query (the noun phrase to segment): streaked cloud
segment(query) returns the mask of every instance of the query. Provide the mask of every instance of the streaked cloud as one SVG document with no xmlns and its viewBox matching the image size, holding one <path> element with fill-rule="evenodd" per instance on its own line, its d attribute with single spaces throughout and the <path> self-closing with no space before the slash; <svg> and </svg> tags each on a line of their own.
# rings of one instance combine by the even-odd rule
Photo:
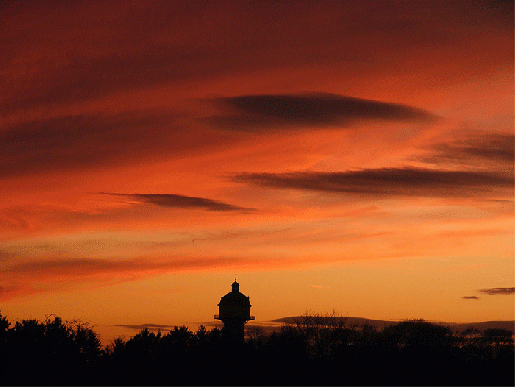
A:
<svg viewBox="0 0 515 387">
<path fill-rule="evenodd" d="M 210 123 L 225 128 L 242 130 L 271 129 L 283 126 L 291 126 L 297 129 L 303 129 L 307 127 L 325 127 L 334 125 L 345 126 L 357 120 L 372 119 L 395 121 L 421 121 L 434 120 L 436 116 L 427 111 L 406 105 L 364 99 L 335 94 L 321 93 L 306 93 L 304 94 L 286 94 L 246 95 L 234 97 L 217 98 L 217 102 L 232 108 L 236 110 L 237 114 L 211 118 Z"/>
<path fill-rule="evenodd" d="M 462 299 L 469 300 L 479 300 L 480 298 L 481 297 L 473 296 L 465 296 L 461 297 Z"/>
<path fill-rule="evenodd" d="M 332 288 L 330 286 L 316 285 L 306 285 L 309 287 L 319 289 L 328 289 Z"/>
<path fill-rule="evenodd" d="M 4 296 L 18 292 L 22 287 L 17 285 L 5 286 L 1 285 L 3 286 L 0 286 L 0 298 L 4 298 L 2 297 Z"/>
<path fill-rule="evenodd" d="M 178 80 L 192 82 L 215 76 L 280 68 L 291 69 L 309 64 L 321 67 L 330 64 L 334 70 L 349 71 L 351 77 L 366 64 L 367 72 L 388 71 L 405 65 L 406 52 L 421 55 L 428 68 L 441 65 L 441 54 L 448 47 L 453 48 L 453 65 L 458 69 L 467 63 L 467 70 L 485 69 L 485 59 L 477 61 L 477 52 L 484 52 L 484 42 L 473 38 L 487 33 L 499 41 L 506 39 L 506 26 L 512 25 L 512 11 L 496 6 L 485 6 L 480 2 L 443 4 L 435 8 L 431 2 L 389 2 L 387 6 L 377 6 L 373 1 L 356 7 L 346 2 L 325 2 L 314 8 L 310 2 L 263 3 L 231 1 L 228 6 L 201 3 L 157 1 L 150 7 L 146 4 L 113 1 L 106 4 L 73 3 L 69 4 L 52 3 L 52 7 L 30 2 L 16 2 L 8 5 L 2 16 L 2 44 L 5 60 L 2 64 L 5 107 L 13 109 L 21 106 L 36 105 L 42 100 L 54 103 L 91 99 L 106 95 Z M 437 82 L 447 75 L 436 73 L 431 82 Z M 466 76 L 467 72 L 461 71 L 459 76 Z"/>
<path fill-rule="evenodd" d="M 102 194 L 125 197 L 142 203 L 146 203 L 164 207 L 191 208 L 199 208 L 211 211 L 249 211 L 254 209 L 235 206 L 220 201 L 199 197 L 194 197 L 176 194 L 120 194 L 99 192 Z"/>
<path fill-rule="evenodd" d="M 114 326 L 140 331 L 146 329 L 150 331 L 170 330 L 174 329 L 175 326 L 170 325 L 156 324 L 125 324 L 127 325 L 119 324 L 121 325 L 116 325 Z"/>
<path fill-rule="evenodd" d="M 135 160 L 142 161 L 158 158 L 164 155 L 180 157 L 193 150 L 200 150 L 215 144 L 232 141 L 226 136 L 219 133 L 207 133 L 192 128 L 184 131 L 173 114 L 153 112 L 134 112 L 109 116 L 101 115 L 83 115 L 55 118 L 20 124 L 0 133 L 0 178 L 20 175 L 99 167 L 107 165 L 116 166 L 133 164 Z"/>
<path fill-rule="evenodd" d="M 154 275 L 186 270 L 200 270 L 215 267 L 225 267 L 237 263 L 240 259 L 228 257 L 209 257 L 205 257 L 145 258 L 122 259 L 118 260 L 106 258 L 93 259 L 89 258 L 57 257 L 49 259 L 38 259 L 10 265 L 0 270 L 0 280 L 3 284 L 0 290 L 0 299 L 5 301 L 15 297 L 49 291 L 56 287 L 65 286 L 71 288 L 79 287 L 84 285 L 92 287 L 107 286 L 122 282 L 134 281 Z M 83 284 L 80 280 L 88 279 Z"/>
<path fill-rule="evenodd" d="M 236 259 L 228 258 L 201 259 L 189 258 L 183 258 L 174 260 L 154 259 L 146 259 L 115 260 L 105 259 L 73 258 L 62 258 L 64 259 L 42 260 L 34 261 L 16 264 L 3 269 L 0 273 L 24 274 L 23 273 L 54 275 L 69 274 L 75 274 L 79 276 L 83 276 L 91 274 L 100 274 L 106 272 L 122 272 L 144 270 L 152 270 L 204 267 L 208 267 L 214 264 L 220 265 L 226 263 L 232 262 Z"/>
<path fill-rule="evenodd" d="M 490 133 L 486 133 L 481 135 L 475 134 L 468 135 L 466 138 L 450 142 L 438 144 L 429 149 L 430 155 L 419 158 L 422 161 L 433 164 L 451 163 L 456 164 L 465 164 L 490 163 L 496 163 L 505 164 L 513 171 L 514 155 L 514 140 L 515 136 L 512 134 Z"/>
<path fill-rule="evenodd" d="M 302 172 L 280 173 L 243 173 L 235 176 L 233 180 L 250 184 L 279 189 L 292 189 L 331 193 L 344 193 L 366 195 L 395 196 L 413 196 L 436 197 L 483 195 L 487 196 L 491 195 L 492 190 L 497 189 L 506 193 L 513 190 L 514 179 L 512 175 L 508 175 L 490 172 L 460 171 L 451 171 L 406 167 L 400 168 L 366 169 L 358 171 L 334 172 Z"/>
<path fill-rule="evenodd" d="M 515 287 L 510 287 L 512 288 L 492 288 L 480 289 L 479 291 L 482 293 L 489 295 L 506 295 L 515 294 Z"/>
</svg>

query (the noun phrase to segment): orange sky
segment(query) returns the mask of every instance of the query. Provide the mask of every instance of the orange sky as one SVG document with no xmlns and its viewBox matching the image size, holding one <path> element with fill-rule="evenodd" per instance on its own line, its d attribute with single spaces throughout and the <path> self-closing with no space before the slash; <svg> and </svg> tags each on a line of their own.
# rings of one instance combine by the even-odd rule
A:
<svg viewBox="0 0 515 387">
<path fill-rule="evenodd" d="M 80 319 L 96 326 L 105 342 L 117 335 L 136 333 L 118 325 L 157 324 L 168 325 L 212 322 L 220 297 L 229 291 L 236 272 L 258 322 L 311 311 L 381 319 L 419 318 L 458 322 L 514 319 L 514 261 L 513 8 L 509 1 L 387 1 L 206 2 L 184 1 L 83 2 L 23 1 L 4 4 L 0 12 L 0 237 L 0 312 L 12 320 L 56 314 L 68 320 Z"/>
</svg>

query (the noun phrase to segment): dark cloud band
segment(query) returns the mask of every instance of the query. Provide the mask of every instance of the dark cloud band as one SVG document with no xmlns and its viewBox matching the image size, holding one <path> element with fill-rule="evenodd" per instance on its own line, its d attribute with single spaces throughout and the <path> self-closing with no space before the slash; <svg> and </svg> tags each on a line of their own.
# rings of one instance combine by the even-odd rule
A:
<svg viewBox="0 0 515 387">
<path fill-rule="evenodd" d="M 140 331 L 146 329 L 150 331 L 168 330 L 172 330 L 176 327 L 171 325 L 155 324 L 129 324 L 127 325 L 114 325 L 117 327 L 123 327 L 129 329 Z"/>
<path fill-rule="evenodd" d="M 164 207 L 187 208 L 199 208 L 212 211 L 241 211 L 243 210 L 248 211 L 252 209 L 235 206 L 220 201 L 199 197 L 193 197 L 175 194 L 124 194 L 106 193 L 102 192 L 99 194 L 105 194 L 113 196 L 120 196 L 129 198 L 143 203 L 147 203 Z"/>
<path fill-rule="evenodd" d="M 30 273 L 34 275 L 38 275 L 43 274 L 47 276 L 52 276 L 67 275 L 71 277 L 78 277 L 86 275 L 96 275 L 106 273 L 112 273 L 146 271 L 157 271 L 176 270 L 192 268 L 204 268 L 219 265 L 223 265 L 235 262 L 237 259 L 221 257 L 223 258 L 205 259 L 186 259 L 163 261 L 158 261 L 147 259 L 116 260 L 104 259 L 74 258 L 47 260 L 36 260 L 29 262 L 16 264 L 0 271 L 0 279 L 4 273 L 21 274 Z"/>
<path fill-rule="evenodd" d="M 503 190 L 513 189 L 514 180 L 512 175 L 507 175 L 485 172 L 459 171 L 446 171 L 406 167 L 408 168 L 400 168 L 369 169 L 358 171 L 333 172 L 258 173 L 240 174 L 233 178 L 237 181 L 271 188 L 304 190 L 333 193 L 350 193 L 389 196 L 419 196 L 442 197 L 457 195 L 466 196 L 480 194 L 489 195 L 494 187 Z"/>
<path fill-rule="evenodd" d="M 507 134 L 489 133 L 491 134 L 473 135 L 466 139 L 437 145 L 430 149 L 431 155 L 420 158 L 421 161 L 433 164 L 446 163 L 452 162 L 453 163 L 464 164 L 493 162 L 502 164 L 513 171 L 514 155 L 514 142 L 515 136 L 512 134 Z"/>
<path fill-rule="evenodd" d="M 375 119 L 395 121 L 409 121 L 432 120 L 437 117 L 426 111 L 406 105 L 355 98 L 336 94 L 308 93 L 310 94 L 249 95 L 216 99 L 218 103 L 235 109 L 239 114 L 232 116 L 215 117 L 211 120 L 212 124 L 232 129 L 250 129 L 259 127 L 266 128 L 273 126 L 291 126 L 295 125 L 301 128 L 307 126 L 345 125 L 352 121 L 364 119 Z"/>
<path fill-rule="evenodd" d="M 70 116 L 24 123 L 10 127 L 8 131 L 0 132 L 0 178 L 65 170 L 101 168 L 107 165 L 116 166 L 140 163 L 151 160 L 160 155 L 183 157 L 189 155 L 191 151 L 200 152 L 222 143 L 228 145 L 234 141 L 230 136 L 222 133 L 210 133 L 191 127 L 186 130 L 179 124 L 174 114 L 154 111 L 144 111 L 107 116 L 99 115 L 90 115 Z"/>
<path fill-rule="evenodd" d="M 512 288 L 494 288 L 480 289 L 479 291 L 482 293 L 489 295 L 506 295 L 515 294 L 515 287 L 510 287 Z"/>
</svg>

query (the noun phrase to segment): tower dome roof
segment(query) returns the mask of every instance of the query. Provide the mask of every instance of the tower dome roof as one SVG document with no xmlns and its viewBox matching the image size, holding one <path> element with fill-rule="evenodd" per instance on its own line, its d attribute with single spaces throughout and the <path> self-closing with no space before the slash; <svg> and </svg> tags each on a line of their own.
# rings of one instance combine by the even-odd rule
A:
<svg viewBox="0 0 515 387">
<path fill-rule="evenodd" d="M 235 281 L 232 285 L 232 291 L 223 296 L 220 301 L 219 306 L 232 305 L 239 305 L 251 307 L 249 298 L 240 292 L 239 291 L 239 284 Z"/>
</svg>

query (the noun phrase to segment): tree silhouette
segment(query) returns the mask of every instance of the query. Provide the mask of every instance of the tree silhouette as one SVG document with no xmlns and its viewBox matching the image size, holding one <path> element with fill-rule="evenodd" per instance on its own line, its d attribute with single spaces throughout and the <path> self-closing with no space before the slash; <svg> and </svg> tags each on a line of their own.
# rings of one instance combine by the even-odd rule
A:
<svg viewBox="0 0 515 387">
<path fill-rule="evenodd" d="M 2 367 L 3 382 L 7 384 L 51 384 L 57 380 L 67 384 L 83 384 L 88 382 L 96 363 L 100 358 L 103 352 L 98 338 L 95 332 L 83 324 L 76 324 L 64 323 L 60 317 L 48 318 L 42 323 L 34 319 L 18 321 L 12 328 L 6 329 L 9 325 L 6 320 L 2 319 L 3 350 Z"/>
<path fill-rule="evenodd" d="M 514 357 L 512 331 L 496 329 L 485 330 L 481 335 L 453 335 L 449 328 L 421 320 L 404 321 L 379 331 L 369 326 L 345 326 L 344 320 L 330 319 L 319 315 L 311 316 L 307 315 L 291 324 L 286 324 L 268 336 L 257 330 L 243 345 L 234 346 L 222 340 L 221 330 L 215 328 L 209 331 L 201 325 L 194 333 L 184 326 L 176 327 L 165 333 L 143 329 L 128 340 L 118 338 L 105 348 L 101 347 L 97 335 L 88 325 L 80 322 L 64 322 L 58 317 L 48 317 L 43 323 L 33 319 L 16 322 L 13 327 L 0 313 L 1 383 L 8 385 L 97 385 L 325 385 L 513 385 Z"/>
<path fill-rule="evenodd" d="M 483 336 L 484 340 L 491 344 L 502 345 L 506 345 L 513 344 L 513 332 L 505 329 L 495 328 L 490 328 L 492 329 L 487 329 L 483 332 Z"/>
</svg>

